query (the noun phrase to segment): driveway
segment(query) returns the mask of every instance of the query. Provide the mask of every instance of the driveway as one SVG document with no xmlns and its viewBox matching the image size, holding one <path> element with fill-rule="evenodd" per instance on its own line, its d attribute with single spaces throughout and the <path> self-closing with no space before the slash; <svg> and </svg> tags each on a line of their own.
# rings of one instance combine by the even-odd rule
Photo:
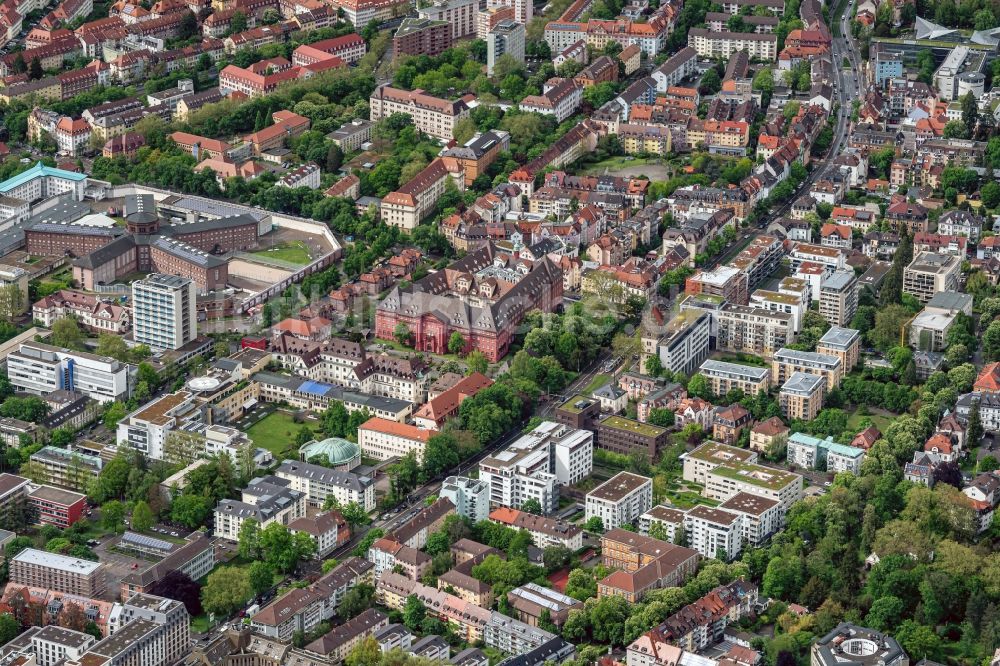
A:
<svg viewBox="0 0 1000 666">
<path fill-rule="evenodd" d="M 117 601 L 120 594 L 120 581 L 131 572 L 143 570 L 154 562 L 129 556 L 109 549 L 119 542 L 119 537 L 114 537 L 105 541 L 93 549 L 98 555 L 102 563 L 106 564 L 106 589 L 103 598 Z"/>
</svg>

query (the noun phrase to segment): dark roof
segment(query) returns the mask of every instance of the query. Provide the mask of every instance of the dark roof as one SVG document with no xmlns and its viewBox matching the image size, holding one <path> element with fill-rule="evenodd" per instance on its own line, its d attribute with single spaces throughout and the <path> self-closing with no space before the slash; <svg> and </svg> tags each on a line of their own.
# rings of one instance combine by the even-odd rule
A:
<svg viewBox="0 0 1000 666">
<path fill-rule="evenodd" d="M 89 269 L 94 269 L 112 261 L 123 254 L 135 248 L 136 244 L 132 236 L 127 235 L 119 238 L 87 255 L 74 260 L 73 264 L 76 266 Z"/>
</svg>

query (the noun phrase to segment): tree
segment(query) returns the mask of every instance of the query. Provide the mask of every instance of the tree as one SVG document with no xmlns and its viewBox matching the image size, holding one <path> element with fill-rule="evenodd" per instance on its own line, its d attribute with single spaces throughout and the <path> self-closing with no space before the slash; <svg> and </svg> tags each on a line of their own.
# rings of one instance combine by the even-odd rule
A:
<svg viewBox="0 0 1000 666">
<path fill-rule="evenodd" d="M 425 478 L 432 479 L 437 477 L 458 465 L 461 461 L 457 443 L 453 435 L 449 433 L 438 433 L 428 439 L 424 454 L 423 473 Z"/>
<path fill-rule="evenodd" d="M 100 510 L 101 520 L 102 526 L 106 529 L 116 533 L 120 533 L 124 531 L 124 519 L 126 511 L 125 505 L 121 502 L 117 500 L 111 500 L 101 505 Z"/>
<path fill-rule="evenodd" d="M 865 619 L 865 626 L 871 627 L 884 632 L 891 632 L 900 618 L 905 608 L 904 602 L 900 598 L 890 595 L 875 600 Z"/>
<path fill-rule="evenodd" d="M 901 623 L 895 634 L 897 640 L 912 660 L 935 659 L 940 648 L 940 639 L 932 628 L 918 624 L 914 620 L 908 619 Z"/>
<path fill-rule="evenodd" d="M 10 613 L 5 613 L 0 616 L 0 638 L 5 644 L 15 638 L 21 633 L 21 629 L 20 625 L 14 617 Z"/>
<path fill-rule="evenodd" d="M 243 11 L 237 10 L 231 18 L 230 29 L 230 34 L 237 34 L 247 30 L 247 16 Z"/>
<path fill-rule="evenodd" d="M 10 320 L 24 311 L 25 304 L 24 293 L 20 287 L 15 283 L 11 283 L 0 288 L 0 318 Z"/>
<path fill-rule="evenodd" d="M 260 561 L 253 561 L 248 569 L 248 578 L 252 591 L 255 596 L 261 596 L 271 588 L 273 584 L 274 571 L 271 566 L 264 562 Z"/>
<path fill-rule="evenodd" d="M 972 136 L 975 131 L 979 116 L 978 103 L 974 94 L 970 91 L 965 95 L 960 98 L 960 103 L 962 111 L 962 121 L 969 136 Z"/>
<path fill-rule="evenodd" d="M 992 209 L 996 209 L 1000 204 L 1000 184 L 991 180 L 983 185 L 980 191 L 982 203 L 985 206 Z"/>
<path fill-rule="evenodd" d="M 118 423 L 124 419 L 126 412 L 124 404 L 118 401 L 114 401 L 107 407 L 102 420 L 104 425 L 108 430 L 115 431 Z"/>
<path fill-rule="evenodd" d="M 721 90 L 721 80 L 718 73 L 714 67 L 706 71 L 701 80 L 699 87 L 699 93 L 706 95 L 713 95 Z"/>
<path fill-rule="evenodd" d="M 155 519 L 149 505 L 144 501 L 140 501 L 135 504 L 132 512 L 131 521 L 131 527 L 134 531 L 141 532 L 147 531 L 153 526 Z"/>
<path fill-rule="evenodd" d="M 204 524 L 211 514 L 212 509 L 207 498 L 196 495 L 186 494 L 177 497 L 172 503 L 170 515 L 172 520 L 190 529 L 194 529 Z"/>
<path fill-rule="evenodd" d="M 385 661 L 384 656 L 377 640 L 374 636 L 369 635 L 353 647 L 346 657 L 345 662 L 345 666 L 377 666 Z M 345 617 L 355 617 L 352 615 L 345 615 Z"/>
<path fill-rule="evenodd" d="M 566 567 L 571 563 L 572 557 L 572 551 L 563 546 L 551 546 L 543 549 L 543 562 L 546 572 L 550 573 Z"/>
<path fill-rule="evenodd" d="M 348 591 L 345 595 L 338 609 L 338 614 L 344 618 L 351 618 L 355 617 L 372 606 L 374 602 L 375 590 L 373 586 L 367 583 L 360 583 Z"/>
<path fill-rule="evenodd" d="M 982 350 L 987 359 L 991 361 L 1000 359 L 1000 320 L 989 323 L 982 336 Z"/>
<path fill-rule="evenodd" d="M 520 508 L 523 512 L 539 515 L 543 515 L 543 510 L 539 501 L 535 497 L 523 502 Z"/>
<path fill-rule="evenodd" d="M 361 525 L 366 525 L 371 522 L 371 518 L 361 505 L 357 502 L 352 501 L 341 509 L 341 513 L 352 528 Z"/>
<path fill-rule="evenodd" d="M 238 552 L 241 557 L 247 560 L 255 560 L 261 557 L 262 553 L 261 536 L 261 531 L 259 522 L 253 519 L 246 519 L 241 525 L 238 534 Z"/>
<path fill-rule="evenodd" d="M 402 612 L 402 619 L 406 627 L 416 632 L 421 625 L 426 615 L 426 608 L 416 595 L 412 594 L 408 596 Z"/>
<path fill-rule="evenodd" d="M 664 408 L 662 409 L 654 409 L 650 410 L 648 421 L 650 424 L 662 427 L 673 427 L 675 423 L 675 413 L 669 409 Z"/>
<path fill-rule="evenodd" d="M 410 345 L 413 335 L 408 325 L 403 322 L 398 322 L 395 327 L 393 334 L 396 341 L 403 345 Z"/>
<path fill-rule="evenodd" d="M 76 319 L 72 317 L 63 317 L 53 322 L 52 327 L 51 344 L 61 347 L 78 351 L 83 351 L 86 339 L 86 335 L 79 325 Z"/>
<path fill-rule="evenodd" d="M 332 172 L 336 172 L 340 169 L 343 162 L 343 151 L 337 144 L 331 144 L 327 152 L 325 164 L 327 171 Z"/>
<path fill-rule="evenodd" d="M 489 362 L 485 355 L 480 350 L 474 350 L 468 354 L 465 360 L 468 366 L 470 373 L 477 372 L 481 374 L 486 374 L 489 366 Z"/>
<path fill-rule="evenodd" d="M 984 430 L 982 425 L 979 399 L 972 401 L 969 414 L 967 429 L 967 437 L 968 447 L 973 448 L 979 446 L 984 434 Z"/>
<path fill-rule="evenodd" d="M 150 590 L 152 594 L 182 602 L 191 616 L 196 617 L 203 612 L 200 596 L 201 592 L 201 586 L 180 570 L 174 570 L 170 571 L 152 585 Z"/>
<path fill-rule="evenodd" d="M 589 569 L 578 568 L 570 571 L 565 589 L 565 594 L 580 601 L 585 601 L 596 596 L 597 592 L 597 584 L 593 574 Z"/>
<path fill-rule="evenodd" d="M 48 415 L 49 411 L 48 404 L 44 402 L 41 398 L 35 396 L 23 397 L 10 397 L 4 400 L 0 408 L 0 416 L 36 423 L 38 423 Z"/>
<path fill-rule="evenodd" d="M 708 400 L 712 400 L 713 396 L 707 379 L 704 375 L 696 374 L 690 380 L 687 389 L 689 396 L 698 397 Z"/>
<path fill-rule="evenodd" d="M 466 346 L 466 341 L 459 331 L 454 331 L 450 337 L 448 343 L 448 352 L 455 355 L 461 355 Z"/>
<path fill-rule="evenodd" d="M 209 575 L 205 585 L 202 589 L 202 603 L 204 610 L 216 616 L 227 617 L 246 604 L 253 596 L 253 590 L 250 583 L 249 570 L 244 568 L 229 566 L 224 566 L 217 569 Z"/>
<path fill-rule="evenodd" d="M 585 522 L 583 526 L 586 531 L 601 535 L 605 530 L 603 520 L 597 516 L 593 516 Z"/>
<path fill-rule="evenodd" d="M 40 60 L 38 57 L 33 57 L 31 61 L 29 71 L 29 80 L 36 80 L 44 77 L 45 73 Z"/>
</svg>

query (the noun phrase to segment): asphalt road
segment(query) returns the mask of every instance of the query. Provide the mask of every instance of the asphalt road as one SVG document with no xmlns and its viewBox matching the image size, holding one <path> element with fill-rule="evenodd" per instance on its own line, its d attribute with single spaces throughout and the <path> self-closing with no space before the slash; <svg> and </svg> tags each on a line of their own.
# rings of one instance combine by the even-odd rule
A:
<svg viewBox="0 0 1000 666">
<path fill-rule="evenodd" d="M 832 167 L 832 162 L 836 158 L 845 142 L 850 127 L 851 101 L 861 98 L 862 85 L 859 79 L 861 58 L 857 45 L 850 35 L 850 22 L 851 12 L 856 0 L 849 0 L 840 15 L 831 16 L 831 23 L 840 23 L 842 36 L 833 38 L 831 49 L 833 63 L 837 76 L 834 87 L 835 99 L 840 104 L 834 126 L 834 135 L 827 157 L 820 161 L 817 167 L 811 170 L 802 185 L 789 200 L 773 208 L 764 226 L 772 220 L 787 214 L 793 202 L 809 189 L 813 183 L 827 176 Z M 844 70 L 842 65 L 845 55 L 852 64 L 850 70 Z"/>
</svg>

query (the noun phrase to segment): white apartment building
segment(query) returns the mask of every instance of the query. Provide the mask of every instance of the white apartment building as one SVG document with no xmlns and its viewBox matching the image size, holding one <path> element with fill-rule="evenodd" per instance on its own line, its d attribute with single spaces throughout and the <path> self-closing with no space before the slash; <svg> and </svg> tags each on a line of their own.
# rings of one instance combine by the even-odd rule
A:
<svg viewBox="0 0 1000 666">
<path fill-rule="evenodd" d="M 554 511 L 559 503 L 559 486 L 573 485 L 589 476 L 594 464 L 594 433 L 587 430 L 580 430 L 552 421 L 543 421 L 532 431 L 523 435 L 504 450 L 483 459 L 479 464 L 479 478 L 490 485 L 490 505 L 518 508 L 529 499 L 537 499 L 542 506 L 543 513 Z"/>
<path fill-rule="evenodd" d="M 370 119 L 374 122 L 398 112 L 410 115 L 416 128 L 433 137 L 446 141 L 453 139 L 454 126 L 459 120 L 468 117 L 470 109 L 462 100 L 450 101 L 434 97 L 420 92 L 395 89 L 387 85 L 377 87 L 370 97 Z"/>
<path fill-rule="evenodd" d="M 262 529 L 276 522 L 287 526 L 295 520 L 306 515 L 307 493 L 291 488 L 288 480 L 271 476 L 254 478 L 242 492 L 242 500 L 225 499 L 219 502 L 214 511 L 215 537 L 238 542 L 240 529 L 246 520 L 255 520 Z"/>
<path fill-rule="evenodd" d="M 792 328 L 797 335 L 801 330 L 801 324 L 809 305 L 808 292 L 806 290 L 806 300 L 799 295 L 760 289 L 753 292 L 750 297 L 750 306 L 773 312 L 790 314 L 792 319 Z"/>
<path fill-rule="evenodd" d="M 448 476 L 443 483 L 439 496 L 450 500 L 455 506 L 458 514 L 476 523 L 489 519 L 490 505 L 490 485 L 485 480 L 458 476 Z"/>
<path fill-rule="evenodd" d="M 141 280 L 132 283 L 134 340 L 140 344 L 145 344 L 155 351 L 179 349 L 197 336 L 197 315 L 196 302 L 197 288 L 194 282 L 188 278 L 154 273 Z"/>
<path fill-rule="evenodd" d="M 826 379 L 828 391 L 839 387 L 843 374 L 843 363 L 839 357 L 816 353 L 799 351 L 786 348 L 782 348 L 775 353 L 772 360 L 772 381 L 777 384 L 783 384 L 796 372 L 820 375 Z"/>
<path fill-rule="evenodd" d="M 319 189 L 321 181 L 321 171 L 319 165 L 313 162 L 309 162 L 300 166 L 285 174 L 277 181 L 276 185 L 284 187 L 293 188 L 306 187 L 310 189 Z"/>
<path fill-rule="evenodd" d="M 476 23 L 479 3 L 475 0 L 436 0 L 427 6 L 418 6 L 417 11 L 419 17 L 433 21 L 443 21 L 451 24 L 451 38 L 456 41 L 476 34 Z"/>
<path fill-rule="evenodd" d="M 686 512 L 683 523 L 688 541 L 688 546 L 707 558 L 716 558 L 719 554 L 727 561 L 738 557 L 742 549 L 742 517 L 738 514 L 715 508 L 699 505 Z"/>
<path fill-rule="evenodd" d="M 78 173 L 47 166 L 38 161 L 35 166 L 7 180 L 0 183 L 0 195 L 29 202 L 50 198 L 67 193 L 71 193 L 74 200 L 83 201 L 87 177 L 86 173 Z"/>
<path fill-rule="evenodd" d="M 532 431 L 524 435 L 504 450 L 483 459 L 479 464 L 480 479 L 490 485 L 490 505 L 517 508 L 530 499 L 537 499 L 547 515 L 558 507 L 558 486 L 575 484 L 590 475 L 593 465 L 593 432 L 577 429 L 550 421 L 544 421 Z"/>
<path fill-rule="evenodd" d="M 801 498 L 802 488 L 802 479 L 800 475 L 755 464 L 735 462 L 719 465 L 707 473 L 706 486 L 703 495 L 724 502 L 740 492 L 775 500 L 779 503 L 782 526 L 784 518 L 793 503 Z"/>
<path fill-rule="evenodd" d="M 688 46 L 693 47 L 700 57 L 712 59 L 720 57 L 726 59 L 741 51 L 746 51 L 750 58 L 767 61 L 777 60 L 777 36 L 773 34 L 715 32 L 702 28 L 694 28 L 688 31 Z"/>
<path fill-rule="evenodd" d="M 961 258 L 950 255 L 924 252 L 914 257 L 913 261 L 903 270 L 903 292 L 914 296 L 922 303 L 926 303 L 938 292 L 958 292 L 958 282 L 961 269 Z"/>
<path fill-rule="evenodd" d="M 571 116 L 582 101 L 583 88 L 573 79 L 554 78 L 543 84 L 543 91 L 541 95 L 528 95 L 518 104 L 521 111 L 554 116 L 557 122 L 561 122 Z"/>
<path fill-rule="evenodd" d="M 770 387 L 770 370 L 766 367 L 752 366 L 709 359 L 700 366 L 698 374 L 706 378 L 709 382 L 712 393 L 717 396 L 724 396 L 733 390 L 741 390 L 745 395 L 756 396 L 759 391 L 768 391 Z"/>
<path fill-rule="evenodd" d="M 794 342 L 796 338 L 792 316 L 787 313 L 773 312 L 760 308 L 731 304 L 726 304 L 716 314 L 717 333 L 716 344 L 718 350 L 741 352 L 769 356 L 778 349 Z"/>
<path fill-rule="evenodd" d="M 664 326 L 659 328 L 651 327 L 643 334 L 643 350 L 645 354 L 658 356 L 664 369 L 673 372 L 679 372 L 689 375 L 694 373 L 707 358 L 710 352 L 711 326 L 711 316 L 704 311 L 696 309 L 683 309 Z"/>
<path fill-rule="evenodd" d="M 707 476 L 710 471 L 719 465 L 731 462 L 756 463 L 758 459 L 756 452 L 714 441 L 706 441 L 695 449 L 682 455 L 683 465 L 683 480 L 703 485 L 707 482 Z"/>
<path fill-rule="evenodd" d="M 846 266 L 846 256 L 840 249 L 805 243 L 798 243 L 792 250 L 790 254 L 791 270 L 793 274 L 798 272 L 803 263 L 819 264 L 823 268 L 825 273 L 829 274 L 837 270 L 844 270 Z"/>
<path fill-rule="evenodd" d="M 303 493 L 310 504 L 322 506 L 328 496 L 334 496 L 342 507 L 354 501 L 368 511 L 375 509 L 375 484 L 373 479 L 369 477 L 316 465 L 312 463 L 286 460 L 274 473 L 277 478 L 286 480 L 290 489 Z"/>
<path fill-rule="evenodd" d="M 495 64 L 502 55 L 509 55 L 519 62 L 524 62 L 525 56 L 525 26 L 510 19 L 503 19 L 486 35 L 487 51 L 487 70 L 489 75 L 493 76 Z"/>
<path fill-rule="evenodd" d="M 737 493 L 719 506 L 722 510 L 742 516 L 742 536 L 745 543 L 754 547 L 760 546 L 773 534 L 780 528 L 782 514 L 777 500 L 747 493 Z"/>
<path fill-rule="evenodd" d="M 105 666 L 166 666 L 179 662 L 190 650 L 190 618 L 183 603 L 171 599 L 140 593 L 132 596 L 123 604 L 115 604 L 108 617 L 108 636 L 91 646 L 79 660 L 68 661 L 66 665 L 79 666 L 87 664 L 101 664 Z"/>
<path fill-rule="evenodd" d="M 131 393 L 133 367 L 111 358 L 83 352 L 79 352 L 36 342 L 25 342 L 7 356 L 7 373 L 14 390 L 39 395 L 46 395 L 57 390 L 76 391 L 103 403 L 127 399 Z"/>
<path fill-rule="evenodd" d="M 194 396 L 189 391 L 179 391 L 155 399 L 135 410 L 118 423 L 116 441 L 119 447 L 127 446 L 139 451 L 148 458 L 156 460 L 165 460 L 165 445 L 169 433 L 177 428 L 187 419 L 195 414 Z"/>
<path fill-rule="evenodd" d="M 96 640 L 92 635 L 61 627 L 54 624 L 39 628 L 36 632 L 31 635 L 30 642 L 37 666 L 55 666 L 65 660 L 72 660 L 79 659 L 82 655 Z"/>
<path fill-rule="evenodd" d="M 425 448 L 428 440 L 438 432 L 434 430 L 430 430 L 374 416 L 358 428 L 358 443 L 364 455 L 379 460 L 386 460 L 405 457 L 410 451 L 414 452 L 418 462 L 422 462 Z"/>
<path fill-rule="evenodd" d="M 635 521 L 652 508 L 652 479 L 627 472 L 621 472 L 586 495 L 585 506 L 585 516 L 587 520 L 596 517 L 601 519 L 605 530 L 610 530 Z"/>
<path fill-rule="evenodd" d="M 858 279 L 853 270 L 836 270 L 832 275 L 826 276 L 822 279 L 820 290 L 819 313 L 833 326 L 845 326 L 849 324 L 857 311 L 858 303 Z"/>
<path fill-rule="evenodd" d="M 817 469 L 824 467 L 830 473 L 850 472 L 856 475 L 860 473 L 860 469 L 865 455 L 864 450 L 859 448 L 840 444 L 834 441 L 832 437 L 821 439 L 802 433 L 794 433 L 789 438 L 787 444 L 787 461 L 789 465 L 795 465 L 807 469 Z"/>
</svg>

